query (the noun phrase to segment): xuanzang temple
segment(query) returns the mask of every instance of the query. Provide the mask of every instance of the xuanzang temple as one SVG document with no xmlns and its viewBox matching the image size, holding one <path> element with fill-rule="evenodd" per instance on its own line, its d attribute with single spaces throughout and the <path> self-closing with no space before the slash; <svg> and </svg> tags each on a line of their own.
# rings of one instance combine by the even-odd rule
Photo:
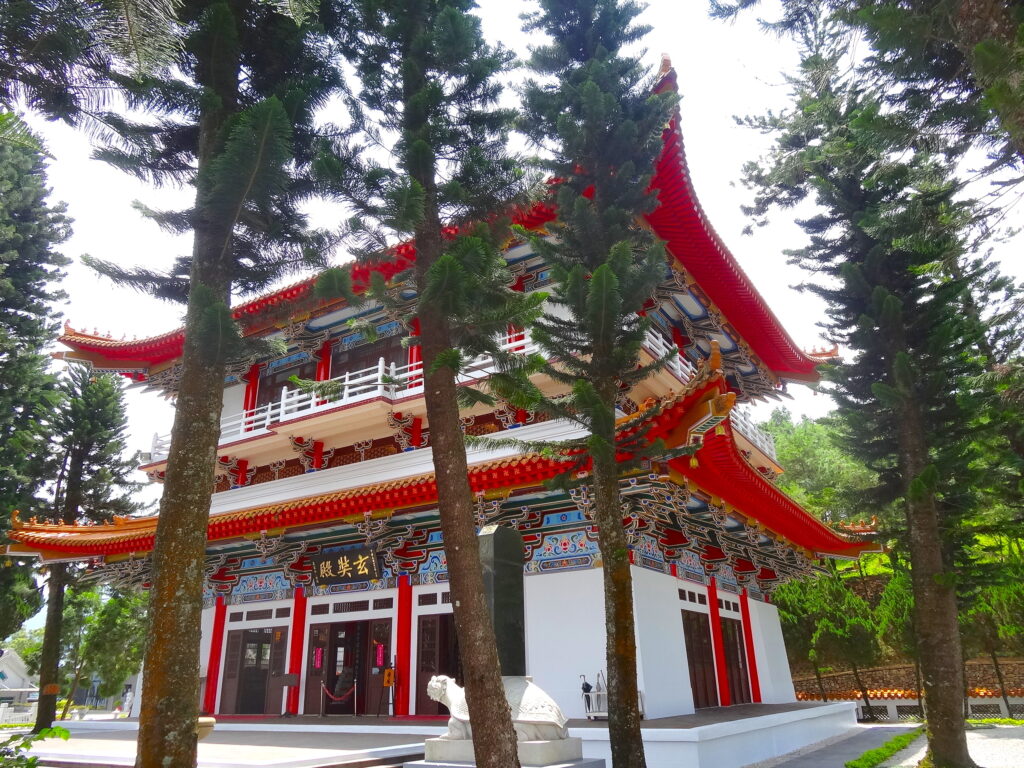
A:
<svg viewBox="0 0 1024 768">
<path fill-rule="evenodd" d="M 425 415 L 417 322 L 397 313 L 315 298 L 312 278 L 233 308 L 246 336 L 282 339 L 289 351 L 276 359 L 250 359 L 233 366 L 225 382 L 222 427 L 208 531 L 202 634 L 202 708 L 215 714 L 350 713 L 438 714 L 439 704 L 426 697 L 426 683 L 435 673 L 461 677 L 439 524 L 428 421 Z M 646 718 L 685 714 L 707 707 L 796 701 L 778 618 L 769 596 L 776 584 L 811 571 L 827 557 L 853 557 L 868 547 L 821 524 L 776 487 L 779 467 L 772 442 L 743 412 L 743 404 L 774 397 L 787 382 L 814 382 L 819 359 L 798 349 L 709 224 L 690 183 L 677 113 L 667 128 L 654 182 L 661 203 L 647 221 L 668 248 L 664 281 L 645 311 L 653 321 L 641 362 L 679 351 L 667 367 L 620 397 L 623 415 L 652 411 L 650 435 L 671 446 L 700 444 L 697 453 L 630 472 L 622 481 L 623 515 L 633 566 L 640 686 Z M 593 682 L 606 657 L 601 562 L 587 485 L 562 493 L 544 485 L 560 470 L 556 461 L 506 448 L 471 447 L 468 461 L 479 523 L 514 526 L 524 538 L 527 672 L 573 718 L 586 714 L 579 675 Z M 148 584 L 156 521 L 155 515 L 94 526 L 66 526 L 14 519 L 11 551 L 53 561 L 86 561 L 97 577 L 120 586 Z M 123 374 L 140 387 L 173 396 L 180 376 L 182 330 L 142 340 L 119 341 L 66 328 L 64 359 Z M 571 437 L 573 426 L 504 404 L 462 412 L 467 435 L 514 435 L 530 441 Z M 527 243 L 512 242 L 505 253 L 519 290 L 543 290 L 551 276 Z M 412 243 L 395 248 L 392 261 L 371 267 L 390 279 L 416 260 Z M 526 228 L 542 232 L 555 213 L 542 203 L 516 216 Z M 291 377 L 339 382 L 332 397 L 304 393 L 289 382 Z M 144 472 L 161 483 L 166 467 L 166 439 L 157 439 Z M 512 351 L 533 352 L 530 333 L 510 327 L 506 345 Z M 463 380 L 477 382 L 493 372 L 493 360 L 475 360 Z M 357 315 L 377 326 L 373 341 L 348 322 Z M 369 283 L 369 267 L 352 269 L 356 289 Z M 659 88 L 676 88 L 674 71 L 667 70 Z M 396 284 L 396 297 L 411 301 L 415 296 Z M 539 382 L 554 394 L 556 382 Z"/>
</svg>

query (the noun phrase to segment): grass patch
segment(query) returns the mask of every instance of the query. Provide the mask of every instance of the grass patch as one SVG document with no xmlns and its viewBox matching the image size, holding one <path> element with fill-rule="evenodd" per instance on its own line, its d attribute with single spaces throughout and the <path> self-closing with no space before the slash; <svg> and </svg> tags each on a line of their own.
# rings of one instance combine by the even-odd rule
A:
<svg viewBox="0 0 1024 768">
<path fill-rule="evenodd" d="M 845 762 L 845 768 L 874 768 L 896 753 L 907 747 L 925 731 L 922 727 L 911 732 L 899 735 L 879 747 L 866 752 L 858 758 Z"/>
<path fill-rule="evenodd" d="M 4 724 L 0 724 L 0 730 L 11 729 L 17 729 L 21 728 L 32 727 L 33 723 L 8 723 Z"/>
<path fill-rule="evenodd" d="M 1020 726 L 1024 726 L 1024 719 L 1002 718 L 983 718 L 981 719 L 968 719 L 967 722 L 972 725 L 997 725 Z"/>
</svg>

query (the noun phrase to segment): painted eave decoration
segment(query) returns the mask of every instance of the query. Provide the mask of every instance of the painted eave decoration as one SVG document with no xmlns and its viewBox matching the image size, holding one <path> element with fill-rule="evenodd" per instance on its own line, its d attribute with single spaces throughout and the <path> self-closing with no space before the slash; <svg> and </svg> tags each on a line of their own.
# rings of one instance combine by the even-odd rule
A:
<svg viewBox="0 0 1024 768">
<path fill-rule="evenodd" d="M 807 381 L 817 380 L 815 368 L 823 359 L 803 352 L 792 340 L 711 226 L 694 192 L 686 162 L 678 109 L 664 132 L 664 148 L 651 186 L 659 190 L 660 205 L 647 219 L 682 270 L 690 275 L 764 364 L 780 378 Z M 57 356 L 87 362 L 102 369 L 119 371 L 139 382 L 170 364 L 182 354 L 183 329 L 140 340 L 118 340 L 97 334 L 89 334 L 66 326 L 60 341 L 72 350 Z M 233 317 L 243 324 L 246 335 L 259 333 L 273 326 L 273 317 L 293 306 L 297 313 L 323 307 L 329 303 L 312 297 L 316 277 L 312 277 L 234 307 Z M 410 266 L 415 260 L 415 244 L 405 242 L 395 248 L 391 258 L 371 265 L 353 265 L 353 288 L 358 292 L 368 286 L 372 272 L 380 272 L 387 280 Z M 513 220 L 528 229 L 540 230 L 555 217 L 555 208 L 543 201 L 526 210 L 514 211 Z M 676 73 L 667 65 L 656 91 L 677 90 Z"/>
<path fill-rule="evenodd" d="M 765 479 L 740 456 L 728 418 L 700 437 L 701 446 L 693 455 L 670 461 L 675 472 L 747 519 L 754 520 L 792 545 L 810 553 L 853 556 L 874 546 L 869 542 L 844 538 L 802 510 L 796 503 Z M 211 515 L 206 536 L 212 542 L 239 538 L 269 530 L 286 530 L 329 522 L 362 520 L 367 513 L 384 511 L 393 514 L 406 510 L 429 508 L 437 502 L 435 475 L 430 473 L 308 497 Z M 46 559 L 76 559 L 101 556 L 111 559 L 143 554 L 152 550 L 158 517 L 121 518 L 104 525 L 70 526 L 20 520 L 16 512 L 12 519 L 10 554 L 37 554 Z M 682 392 L 644 405 L 639 418 L 629 417 L 629 430 L 639 429 L 638 422 L 649 427 L 645 440 L 663 440 L 670 447 L 690 443 L 694 438 L 693 425 L 698 424 L 708 408 L 730 408 L 733 400 L 721 371 L 713 366 L 720 357 L 715 353 Z M 532 453 L 473 465 L 468 476 L 474 493 L 505 489 L 538 488 L 565 469 L 565 463 Z"/>
</svg>

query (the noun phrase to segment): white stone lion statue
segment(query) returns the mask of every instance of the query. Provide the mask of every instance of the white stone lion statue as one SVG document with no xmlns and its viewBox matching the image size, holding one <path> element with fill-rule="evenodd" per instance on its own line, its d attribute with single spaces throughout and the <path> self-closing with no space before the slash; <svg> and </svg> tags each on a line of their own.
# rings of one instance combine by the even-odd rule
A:
<svg viewBox="0 0 1024 768">
<path fill-rule="evenodd" d="M 568 739 L 567 720 L 555 701 L 537 685 L 525 678 L 519 677 L 503 677 L 505 696 L 510 708 L 518 741 L 537 741 Z M 448 731 L 439 738 L 450 740 L 468 740 L 472 738 L 470 719 L 464 689 L 451 678 L 443 675 L 432 677 L 427 686 L 427 693 L 430 698 L 443 704 L 449 709 L 451 716 L 448 722 Z"/>
</svg>

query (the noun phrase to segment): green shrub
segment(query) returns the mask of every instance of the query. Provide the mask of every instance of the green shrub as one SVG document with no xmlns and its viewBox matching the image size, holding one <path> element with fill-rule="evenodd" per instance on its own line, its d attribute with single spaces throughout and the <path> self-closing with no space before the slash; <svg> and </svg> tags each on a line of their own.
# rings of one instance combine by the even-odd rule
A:
<svg viewBox="0 0 1024 768">
<path fill-rule="evenodd" d="M 57 727 L 44 729 L 37 734 L 15 735 L 0 743 L 0 763 L 6 768 L 35 768 L 38 762 L 38 757 L 26 754 L 27 750 L 37 741 L 55 737 L 67 740 L 69 736 L 68 731 L 62 728 Z"/>
<path fill-rule="evenodd" d="M 859 757 L 845 763 L 845 768 L 874 768 L 896 753 L 907 747 L 924 732 L 922 727 L 911 732 L 899 735 L 890 740 L 880 747 L 868 751 Z"/>
</svg>

